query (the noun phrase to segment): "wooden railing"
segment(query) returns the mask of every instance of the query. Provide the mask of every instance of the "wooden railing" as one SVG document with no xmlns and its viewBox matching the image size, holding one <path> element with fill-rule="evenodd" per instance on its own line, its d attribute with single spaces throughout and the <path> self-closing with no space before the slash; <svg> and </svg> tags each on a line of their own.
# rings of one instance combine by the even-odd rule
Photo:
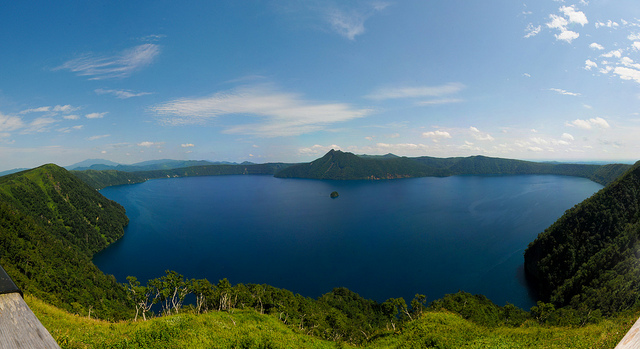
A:
<svg viewBox="0 0 640 349">
<path fill-rule="evenodd" d="M 7 274 L 0 265 L 0 348 L 16 349 L 21 348 L 60 348 L 52 336 L 40 322 L 25 302 L 21 291 Z"/>
<path fill-rule="evenodd" d="M 632 349 L 640 348 L 640 317 L 623 338 L 620 342 L 614 349 Z"/>
</svg>

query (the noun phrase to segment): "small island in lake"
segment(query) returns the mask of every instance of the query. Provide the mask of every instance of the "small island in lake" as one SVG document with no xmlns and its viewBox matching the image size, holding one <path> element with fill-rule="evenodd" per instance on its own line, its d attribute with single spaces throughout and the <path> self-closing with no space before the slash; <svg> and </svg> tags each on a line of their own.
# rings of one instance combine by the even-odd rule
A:
<svg viewBox="0 0 640 349">
<path fill-rule="evenodd" d="M 331 198 L 335 198 L 339 196 L 338 192 L 337 191 L 333 191 L 330 195 Z"/>
</svg>

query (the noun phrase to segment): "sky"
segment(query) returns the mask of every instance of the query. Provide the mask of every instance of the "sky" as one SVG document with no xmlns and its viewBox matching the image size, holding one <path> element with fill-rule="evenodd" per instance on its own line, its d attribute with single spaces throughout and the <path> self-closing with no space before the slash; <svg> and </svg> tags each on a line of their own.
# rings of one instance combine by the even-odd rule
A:
<svg viewBox="0 0 640 349">
<path fill-rule="evenodd" d="M 361 154 L 446 157 L 479 155 L 529 160 L 634 162 L 640 159 L 640 8 L 632 0 L 507 0 L 299 1 L 295 0 L 199 1 L 91 1 L 15 1 L 2 4 L 0 14 L 0 171 L 52 163 L 65 166 L 96 157 L 125 164 L 157 159 L 270 162 L 307 162 L 335 149 Z"/>
</svg>

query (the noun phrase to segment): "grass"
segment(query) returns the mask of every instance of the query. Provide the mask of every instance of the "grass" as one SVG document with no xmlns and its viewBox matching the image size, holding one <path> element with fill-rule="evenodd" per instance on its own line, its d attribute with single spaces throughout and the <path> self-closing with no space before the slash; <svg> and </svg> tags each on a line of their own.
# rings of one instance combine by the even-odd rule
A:
<svg viewBox="0 0 640 349">
<path fill-rule="evenodd" d="M 262 315 L 252 310 L 237 310 L 232 313 L 222 312 L 212 312 L 201 315 L 186 313 L 136 322 L 130 321 L 113 323 L 70 314 L 29 295 L 25 295 L 25 300 L 43 324 L 63 348 L 323 348 L 352 347 L 346 344 L 325 341 L 299 333 L 283 324 L 273 316 Z M 366 348 L 608 348 L 614 348 L 638 317 L 639 313 L 629 313 L 592 325 L 576 328 L 543 326 L 534 321 L 528 321 L 520 327 L 485 327 L 463 319 L 460 315 L 444 311 L 424 313 L 421 318 L 407 325 L 401 332 L 373 339 Z"/>
</svg>

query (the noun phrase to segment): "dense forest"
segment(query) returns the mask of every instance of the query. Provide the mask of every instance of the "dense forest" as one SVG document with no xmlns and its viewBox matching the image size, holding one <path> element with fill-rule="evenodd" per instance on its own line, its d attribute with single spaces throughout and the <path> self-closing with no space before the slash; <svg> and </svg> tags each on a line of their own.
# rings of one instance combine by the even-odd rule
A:
<svg viewBox="0 0 640 349">
<path fill-rule="evenodd" d="M 540 297 L 558 307 L 570 306 L 598 310 L 609 316 L 638 304 L 640 296 L 640 161 L 624 175 L 605 188 L 569 210 L 558 220 L 541 234 L 530 244 L 525 253 L 525 266 L 528 273 L 539 288 Z"/>
</svg>

